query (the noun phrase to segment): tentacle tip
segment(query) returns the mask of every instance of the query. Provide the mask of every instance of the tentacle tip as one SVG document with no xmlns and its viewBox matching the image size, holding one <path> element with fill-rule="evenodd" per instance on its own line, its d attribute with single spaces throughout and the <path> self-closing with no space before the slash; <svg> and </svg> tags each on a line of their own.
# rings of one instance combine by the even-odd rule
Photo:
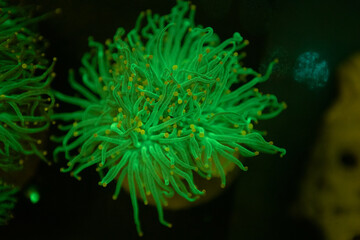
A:
<svg viewBox="0 0 360 240">
<path fill-rule="evenodd" d="M 55 10 L 55 14 L 61 14 L 62 13 L 62 9 L 60 8 L 58 8 Z"/>
<path fill-rule="evenodd" d="M 243 39 L 240 33 L 239 32 L 235 32 L 233 35 L 233 36 L 235 40 L 240 42 L 240 41 L 244 40 Z"/>
</svg>

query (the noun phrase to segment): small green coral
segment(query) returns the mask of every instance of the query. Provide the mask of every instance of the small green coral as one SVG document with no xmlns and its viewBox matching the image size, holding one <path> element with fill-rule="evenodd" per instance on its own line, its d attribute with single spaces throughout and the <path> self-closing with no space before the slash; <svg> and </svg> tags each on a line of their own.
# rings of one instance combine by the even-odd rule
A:
<svg viewBox="0 0 360 240">
<path fill-rule="evenodd" d="M 11 211 L 14 207 L 16 202 L 16 199 L 14 195 L 16 194 L 18 190 L 14 187 L 6 184 L 2 181 L 0 179 L 0 226 L 6 224 L 10 219 L 12 215 L 11 216 Z"/>
<path fill-rule="evenodd" d="M 235 164 L 244 171 L 248 169 L 235 156 L 237 152 L 244 157 L 254 157 L 260 152 L 272 154 L 276 153 L 285 154 L 285 150 L 265 141 L 261 132 L 253 129 L 253 123 L 259 120 L 273 118 L 283 110 L 285 105 L 278 102 L 276 97 L 268 94 L 264 95 L 252 87 L 269 79 L 275 61 L 270 64 L 265 75 L 244 67 L 238 62 L 245 56 L 237 52 L 249 43 L 236 32 L 233 37 L 221 42 L 211 27 L 205 28 L 194 24 L 195 7 L 186 2 L 179 1 L 168 16 L 154 15 L 149 11 L 140 15 L 133 30 L 126 35 L 124 29 L 119 28 L 112 40 L 107 40 L 105 46 L 90 38 L 89 45 L 93 51 L 85 54 L 82 60 L 83 66 L 80 70 L 83 85 L 75 81 L 75 74 L 70 70 L 70 85 L 84 97 L 75 97 L 56 92 L 55 96 L 61 101 L 79 106 L 79 111 L 54 114 L 53 119 L 69 123 L 58 127 L 67 133 L 62 137 L 53 139 L 63 144 L 54 150 L 54 158 L 58 159 L 60 153 L 64 153 L 69 165 L 62 172 L 71 172 L 75 178 L 80 179 L 79 173 L 88 167 L 96 166 L 101 176 L 100 185 L 106 186 L 113 181 L 117 181 L 114 199 L 118 197 L 124 179 L 128 181 L 134 213 L 138 234 L 142 235 L 139 218 L 137 195 L 147 204 L 151 198 L 156 204 L 160 222 L 166 226 L 172 226 L 163 217 L 163 206 L 167 206 L 167 199 L 177 194 L 190 201 L 194 201 L 205 192 L 197 188 L 193 178 L 195 174 L 205 178 L 215 174 L 220 175 L 222 187 L 226 184 L 224 165 Z M 147 18 L 147 25 L 142 27 L 143 18 Z M 225 163 L 219 159 L 224 157 Z"/>
</svg>

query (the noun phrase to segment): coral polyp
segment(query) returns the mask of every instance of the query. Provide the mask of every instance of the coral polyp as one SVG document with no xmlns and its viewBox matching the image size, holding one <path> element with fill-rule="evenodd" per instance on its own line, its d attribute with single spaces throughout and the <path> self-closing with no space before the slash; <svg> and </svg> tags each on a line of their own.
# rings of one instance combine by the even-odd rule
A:
<svg viewBox="0 0 360 240">
<path fill-rule="evenodd" d="M 90 167 L 95 166 L 101 177 L 100 185 L 106 186 L 113 181 L 117 182 L 113 199 L 117 198 L 124 181 L 128 183 L 130 195 L 134 210 L 134 217 L 138 233 L 142 235 L 139 218 L 137 197 L 147 205 L 151 199 L 157 207 L 160 223 L 170 228 L 171 224 L 164 220 L 163 207 L 167 205 L 167 200 L 176 194 L 190 201 L 194 201 L 204 194 L 206 190 L 197 188 L 194 175 L 209 179 L 212 175 L 220 176 L 222 188 L 226 186 L 226 174 L 223 168 L 233 163 L 246 172 L 248 168 L 235 156 L 254 157 L 261 152 L 272 154 L 279 153 L 284 156 L 285 150 L 274 145 L 263 138 L 262 132 L 255 130 L 253 124 L 260 120 L 273 118 L 286 107 L 274 95 L 260 93 L 254 86 L 269 79 L 275 61 L 271 63 L 264 75 L 241 65 L 240 61 L 245 55 L 238 52 L 248 44 L 238 32 L 222 43 L 211 27 L 204 28 L 194 23 L 195 7 L 187 2 L 179 1 L 169 15 L 160 16 L 149 11 L 140 14 L 134 29 L 127 34 L 123 28 L 119 28 L 112 40 L 106 40 L 105 45 L 89 38 L 89 46 L 93 49 L 82 58 L 82 66 L 79 72 L 82 78 L 82 84 L 76 81 L 74 72 L 70 71 L 68 83 L 84 97 L 69 96 L 55 91 L 55 97 L 64 102 L 78 106 L 79 111 L 55 114 L 52 119 L 69 122 L 58 127 L 66 132 L 63 137 L 53 139 L 62 143 L 54 152 L 54 159 L 60 159 L 59 153 L 64 153 L 69 167 L 61 169 L 80 179 L 79 173 Z M 147 23 L 143 24 L 144 17 Z"/>
</svg>

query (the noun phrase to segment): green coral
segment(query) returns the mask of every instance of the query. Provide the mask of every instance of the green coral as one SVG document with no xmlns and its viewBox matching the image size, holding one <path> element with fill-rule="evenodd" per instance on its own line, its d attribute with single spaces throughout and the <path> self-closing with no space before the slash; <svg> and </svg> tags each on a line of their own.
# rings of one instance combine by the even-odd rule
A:
<svg viewBox="0 0 360 240">
<path fill-rule="evenodd" d="M 62 143 L 54 152 L 54 158 L 58 159 L 63 152 L 69 165 L 62 172 L 71 172 L 74 177 L 80 179 L 79 173 L 89 167 L 96 165 L 101 177 L 100 185 L 107 186 L 111 181 L 116 181 L 115 200 L 118 196 L 124 179 L 128 181 L 137 231 L 142 235 L 139 218 L 137 195 L 147 204 L 152 197 L 156 205 L 160 222 L 167 227 L 172 225 L 164 220 L 162 207 L 167 205 L 167 199 L 177 194 L 190 201 L 194 201 L 206 192 L 197 188 L 193 178 L 195 173 L 205 178 L 220 174 L 222 188 L 226 183 L 224 167 L 230 164 L 235 164 L 244 171 L 248 169 L 234 156 L 237 152 L 244 157 L 254 157 L 260 152 L 272 154 L 276 153 L 285 154 L 285 150 L 265 141 L 261 132 L 253 129 L 253 123 L 259 120 L 274 118 L 286 107 L 272 95 L 262 95 L 254 86 L 269 79 L 275 61 L 270 64 L 265 74 L 262 75 L 250 68 L 243 67 L 239 62 L 245 55 L 237 53 L 249 43 L 237 33 L 222 43 L 211 27 L 205 28 L 194 24 L 195 6 L 190 6 L 187 2 L 179 1 L 168 16 L 160 16 L 149 11 L 140 14 L 135 27 L 126 36 L 124 29 L 119 28 L 112 40 L 107 40 L 105 46 L 89 38 L 89 46 L 93 49 L 84 55 L 80 72 L 82 79 L 82 85 L 76 81 L 74 72 L 70 71 L 69 84 L 84 97 L 67 96 L 59 92 L 54 92 L 58 100 L 80 107 L 76 112 L 58 113 L 53 116 L 53 120 L 62 120 L 67 123 L 58 127 L 66 133 L 61 137 L 54 137 L 53 140 Z M 148 23 L 143 27 L 142 21 L 145 17 Z"/>
<path fill-rule="evenodd" d="M 34 33 L 31 29 L 35 23 L 47 16 L 47 14 L 34 18 L 29 16 L 29 8 L 14 6 L 8 1 L 0 0 L 0 173 L 21 169 L 23 163 L 30 156 L 37 156 L 45 161 L 46 151 L 42 151 L 40 145 L 42 142 L 40 134 L 47 130 L 50 124 L 50 115 L 54 106 L 54 97 L 50 90 L 50 83 L 55 75 L 52 73 L 55 60 L 51 65 L 45 57 L 43 52 L 45 44 L 42 36 Z M 16 199 L 14 195 L 18 190 L 12 186 L 6 185 L 1 181 L 0 184 L 0 225 L 6 224 L 11 215 L 11 210 L 15 206 Z"/>
</svg>

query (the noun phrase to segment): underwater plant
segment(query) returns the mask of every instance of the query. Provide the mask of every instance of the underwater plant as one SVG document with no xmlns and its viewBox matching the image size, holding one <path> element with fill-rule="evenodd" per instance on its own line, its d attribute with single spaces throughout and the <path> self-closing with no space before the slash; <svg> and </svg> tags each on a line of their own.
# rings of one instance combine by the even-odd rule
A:
<svg viewBox="0 0 360 240">
<path fill-rule="evenodd" d="M 58 127 L 65 135 L 51 138 L 61 144 L 54 151 L 55 161 L 64 154 L 68 167 L 60 169 L 64 172 L 69 172 L 80 181 L 80 172 L 94 165 L 102 178 L 99 184 L 105 187 L 112 181 L 116 181 L 116 188 L 112 199 L 116 200 L 123 185 L 128 184 L 137 230 L 140 236 L 143 235 L 140 224 L 137 197 L 147 204 L 151 201 L 156 205 L 160 223 L 166 226 L 172 227 L 163 217 L 163 206 L 168 205 L 167 200 L 176 194 L 189 201 L 194 201 L 205 194 L 205 190 L 197 188 L 194 175 L 209 179 L 213 176 L 220 176 L 222 188 L 226 186 L 226 174 L 224 170 L 229 165 L 236 165 L 245 172 L 249 169 L 235 156 L 250 157 L 258 156 L 259 152 L 284 155 L 286 151 L 265 140 L 261 131 L 255 130 L 253 124 L 260 120 L 274 118 L 286 107 L 285 103 L 279 103 L 274 95 L 260 93 L 254 86 L 269 79 L 275 61 L 271 62 L 265 74 L 262 75 L 250 68 L 243 67 L 239 61 L 246 55 L 237 53 L 249 43 L 238 32 L 222 43 L 211 27 L 204 28 L 194 23 L 195 6 L 179 0 L 169 15 L 160 16 L 149 11 L 140 13 L 134 29 L 127 34 L 123 28 L 119 28 L 112 40 L 108 40 L 103 44 L 89 38 L 90 51 L 83 56 L 80 71 L 82 83 L 77 82 L 74 71 L 69 71 L 69 85 L 83 96 L 69 96 L 57 91 L 54 92 L 56 99 L 78 107 L 77 111 L 55 113 L 51 119 L 66 122 Z M 148 22 L 145 26 L 142 22 L 145 17 Z"/>
<path fill-rule="evenodd" d="M 24 162 L 31 161 L 36 157 L 45 160 L 46 151 L 42 147 L 44 136 L 42 135 L 48 128 L 50 124 L 50 116 L 55 102 L 53 95 L 49 89 L 50 83 L 54 76 L 52 72 L 55 60 L 50 65 L 43 52 L 45 44 L 42 36 L 35 33 L 31 30 L 32 25 L 47 16 L 47 14 L 37 17 L 31 17 L 29 13 L 29 8 L 10 5 L 9 1 L 0 0 L 0 171 L 1 179 L 6 180 L 11 174 L 11 178 L 18 179 L 13 174 L 20 174 L 18 183 L 22 181 L 30 175 L 16 170 L 22 170 Z M 15 201 L 13 195 L 17 190 L 0 183 L 0 225 L 5 224 L 9 214 L 9 210 L 13 208 Z"/>
</svg>

